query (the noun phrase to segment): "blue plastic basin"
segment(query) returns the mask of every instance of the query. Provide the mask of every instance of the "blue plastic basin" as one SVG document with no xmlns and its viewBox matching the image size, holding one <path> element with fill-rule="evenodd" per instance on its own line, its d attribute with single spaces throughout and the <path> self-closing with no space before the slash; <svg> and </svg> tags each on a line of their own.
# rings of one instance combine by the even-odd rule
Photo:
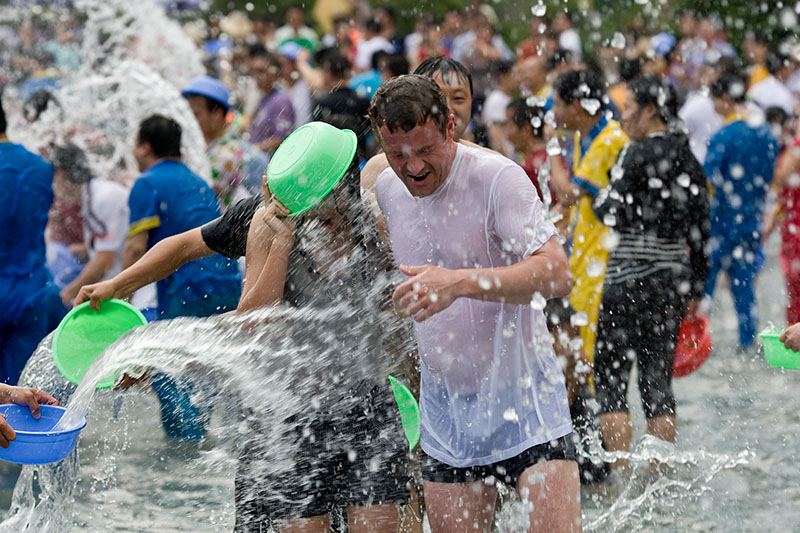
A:
<svg viewBox="0 0 800 533">
<path fill-rule="evenodd" d="M 33 418 L 28 407 L 14 404 L 1 404 L 0 413 L 4 415 L 8 423 L 16 431 L 16 439 L 10 442 L 9 448 L 0 448 L 0 460 L 20 464 L 46 464 L 61 461 L 71 453 L 77 442 L 80 432 L 86 425 L 86 420 L 83 416 L 76 427 L 63 431 L 51 431 L 65 413 L 65 409 L 57 406 L 40 405 L 41 416 L 38 420 Z"/>
</svg>

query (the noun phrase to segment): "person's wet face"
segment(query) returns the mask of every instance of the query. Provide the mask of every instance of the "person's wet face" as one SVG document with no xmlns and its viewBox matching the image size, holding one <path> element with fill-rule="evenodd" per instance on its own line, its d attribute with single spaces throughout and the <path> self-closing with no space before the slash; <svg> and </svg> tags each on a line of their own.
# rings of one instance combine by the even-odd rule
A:
<svg viewBox="0 0 800 533">
<path fill-rule="evenodd" d="M 642 139 L 647 135 L 643 128 L 643 112 L 635 98 L 634 94 L 630 91 L 627 92 L 625 103 L 625 109 L 622 115 L 622 125 L 625 132 L 632 140 L 637 141 Z"/>
<path fill-rule="evenodd" d="M 557 91 L 553 91 L 553 110 L 557 127 L 562 127 L 569 130 L 573 130 L 575 129 L 570 112 L 569 107 L 559 95 Z"/>
<path fill-rule="evenodd" d="M 212 112 L 208 110 L 208 105 L 205 97 L 198 95 L 189 95 L 186 99 L 207 141 L 209 141 L 216 137 L 221 127 L 224 127 L 225 121 L 225 111 L 221 106 Z"/>
<path fill-rule="evenodd" d="M 455 154 L 454 134 L 456 119 L 452 113 L 448 120 L 444 135 L 432 118 L 406 132 L 402 129 L 392 132 L 384 125 L 379 128 L 380 138 L 389 164 L 413 196 L 424 197 L 434 193 L 446 179 L 451 167 Z"/>
<path fill-rule="evenodd" d="M 266 92 L 271 91 L 281 74 L 280 66 L 272 65 L 268 59 L 263 57 L 255 57 L 250 59 L 249 70 L 250 75 L 254 78 L 259 89 Z"/>
<path fill-rule="evenodd" d="M 454 72 L 449 73 L 447 77 L 443 77 L 441 72 L 435 72 L 431 77 L 442 90 L 446 98 L 450 112 L 455 116 L 455 122 L 454 139 L 457 141 L 462 138 L 471 119 L 472 99 L 468 80 L 464 77 L 460 76 Z"/>
</svg>

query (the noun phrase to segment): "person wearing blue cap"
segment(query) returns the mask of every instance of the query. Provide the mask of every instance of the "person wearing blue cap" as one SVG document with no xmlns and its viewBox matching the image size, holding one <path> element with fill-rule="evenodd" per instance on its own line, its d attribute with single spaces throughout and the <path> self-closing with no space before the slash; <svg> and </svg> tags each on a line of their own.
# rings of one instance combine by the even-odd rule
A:
<svg viewBox="0 0 800 533">
<path fill-rule="evenodd" d="M 201 129 L 207 144 L 206 151 L 211 167 L 212 186 L 223 211 L 238 200 L 256 193 L 260 185 L 261 172 L 268 162 L 268 156 L 250 143 L 243 139 L 239 128 L 228 120 L 228 114 L 230 110 L 229 91 L 221 81 L 208 76 L 202 76 L 191 79 L 180 94 L 186 98 Z"/>
<path fill-rule="evenodd" d="M 26 363 L 38 344 L 66 313 L 51 275 L 47 269 L 44 234 L 48 219 L 48 212 L 53 202 L 53 168 L 47 161 L 18 144 L 12 143 L 6 135 L 6 118 L 0 103 L 0 203 L 3 207 L 0 217 L 0 307 L 3 311 L 0 315 L 0 383 L 15 385 Z"/>
</svg>

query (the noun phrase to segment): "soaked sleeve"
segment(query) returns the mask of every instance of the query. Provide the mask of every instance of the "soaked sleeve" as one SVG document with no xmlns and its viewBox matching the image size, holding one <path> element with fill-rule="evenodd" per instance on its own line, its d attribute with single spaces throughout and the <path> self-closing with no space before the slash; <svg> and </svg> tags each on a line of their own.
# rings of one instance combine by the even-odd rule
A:
<svg viewBox="0 0 800 533">
<path fill-rule="evenodd" d="M 592 209 L 599 220 L 606 226 L 616 226 L 617 218 L 622 216 L 627 205 L 629 194 L 633 194 L 633 182 L 641 169 L 637 163 L 637 150 L 634 145 L 628 144 L 621 151 L 617 162 L 611 170 L 609 184 L 598 193 L 592 204 Z"/>
<path fill-rule="evenodd" d="M 157 193 L 147 180 L 139 178 L 134 184 L 129 196 L 128 202 L 130 210 L 130 224 L 128 232 L 128 237 L 133 236 L 143 231 L 147 231 L 160 226 L 161 223 L 159 215 Z"/>
<path fill-rule="evenodd" d="M 237 258 L 246 255 L 246 243 L 250 226 L 254 213 L 263 202 L 263 195 L 258 195 L 253 197 L 241 200 L 228 209 L 224 215 L 202 226 L 201 230 L 202 238 L 208 247 L 218 253 L 230 258 Z"/>
<path fill-rule="evenodd" d="M 516 165 L 508 165 L 499 172 L 492 184 L 490 192 L 490 207 L 487 228 L 504 251 L 508 251 L 522 258 L 528 258 L 553 236 L 557 234 L 555 227 L 549 220 L 543 204 L 536 190 L 522 168 Z"/>
<path fill-rule="evenodd" d="M 707 178 L 703 168 L 690 150 L 687 143 L 683 160 L 691 180 L 689 202 L 689 216 L 692 217 L 688 239 L 688 243 L 690 251 L 690 264 L 692 272 L 692 280 L 689 298 L 695 300 L 702 299 L 710 267 L 708 250 L 710 234 L 710 221 Z"/>
</svg>

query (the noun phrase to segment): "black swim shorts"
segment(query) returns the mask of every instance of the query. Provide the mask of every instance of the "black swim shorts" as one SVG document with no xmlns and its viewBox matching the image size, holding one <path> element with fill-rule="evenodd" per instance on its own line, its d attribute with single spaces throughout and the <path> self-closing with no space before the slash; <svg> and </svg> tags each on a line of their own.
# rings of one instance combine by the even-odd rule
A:
<svg viewBox="0 0 800 533">
<path fill-rule="evenodd" d="M 286 423 L 285 440 L 291 443 L 291 451 L 284 457 L 269 448 L 270 444 L 252 440 L 240 453 L 235 484 L 236 520 L 235 533 L 264 531 L 283 520 L 325 515 L 332 511 L 371 504 L 406 504 L 409 498 L 408 446 L 389 382 L 385 386 L 374 387 L 348 401 L 346 409 L 337 413 L 330 410 L 314 410 L 291 417 Z"/>
<path fill-rule="evenodd" d="M 509 485 L 516 486 L 518 479 L 526 469 L 537 464 L 553 460 L 565 460 L 576 461 L 575 448 L 571 434 L 534 446 L 511 458 L 492 464 L 460 468 L 448 465 L 424 454 L 421 465 L 423 480 L 442 483 L 467 483 L 483 480 L 492 477 Z"/>
</svg>

